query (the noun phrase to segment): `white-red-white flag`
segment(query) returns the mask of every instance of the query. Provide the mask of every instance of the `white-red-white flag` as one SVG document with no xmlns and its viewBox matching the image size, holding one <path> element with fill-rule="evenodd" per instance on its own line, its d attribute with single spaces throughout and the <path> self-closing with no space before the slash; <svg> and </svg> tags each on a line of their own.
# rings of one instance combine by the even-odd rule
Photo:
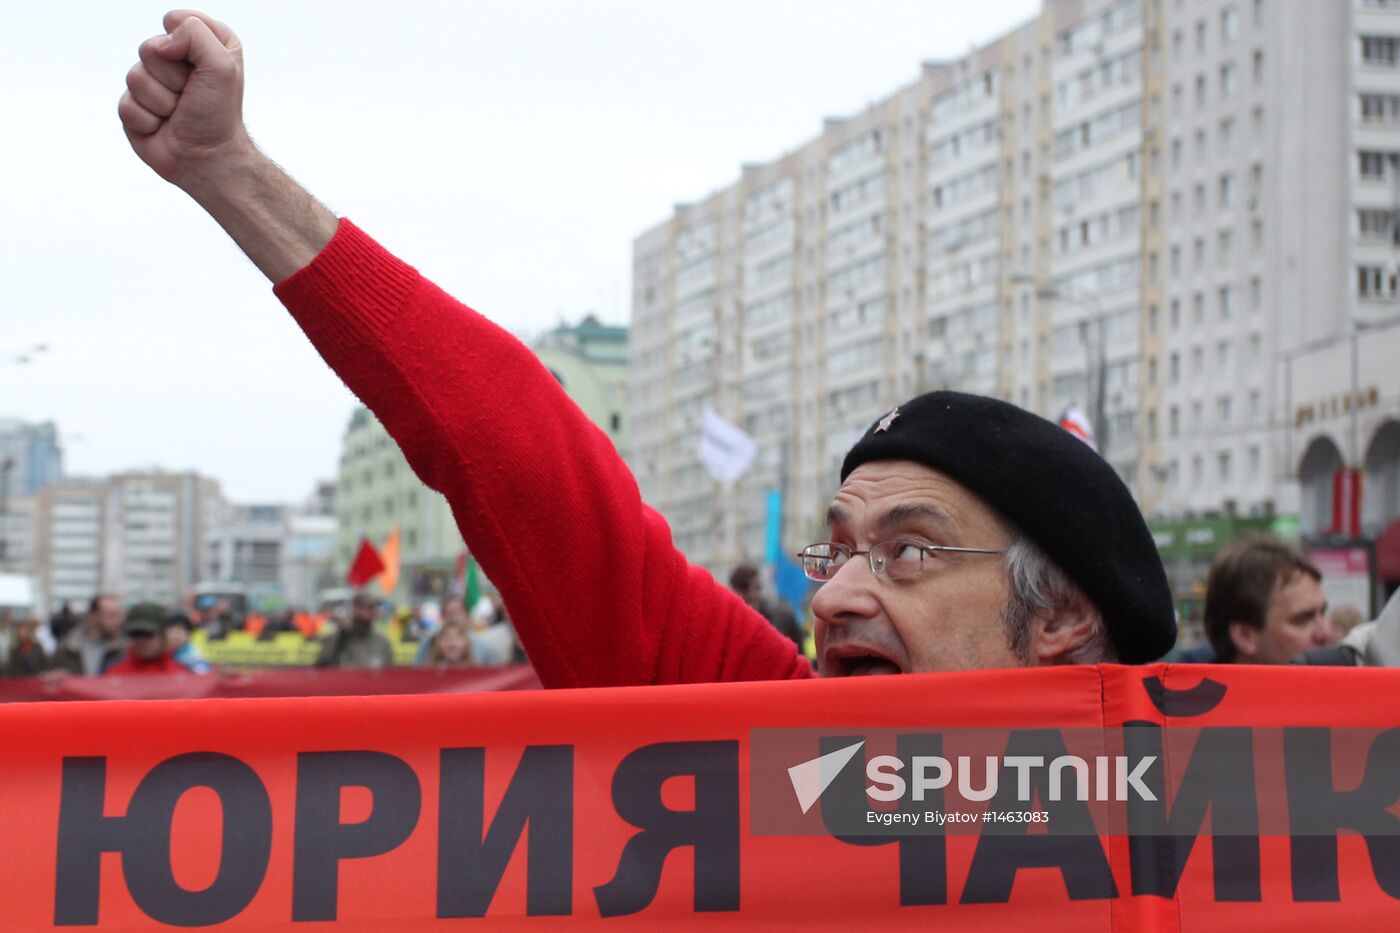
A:
<svg viewBox="0 0 1400 933">
<path fill-rule="evenodd" d="M 1078 438 L 1096 452 L 1099 452 L 1092 423 L 1084 411 L 1072 405 L 1065 409 L 1058 419 L 1059 426 Z"/>
</svg>

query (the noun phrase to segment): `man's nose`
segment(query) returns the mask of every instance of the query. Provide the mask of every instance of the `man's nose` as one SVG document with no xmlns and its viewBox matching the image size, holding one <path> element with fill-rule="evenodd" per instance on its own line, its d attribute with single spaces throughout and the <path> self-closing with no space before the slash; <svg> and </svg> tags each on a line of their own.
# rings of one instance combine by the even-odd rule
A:
<svg viewBox="0 0 1400 933">
<path fill-rule="evenodd" d="M 1331 619 L 1325 615 L 1319 617 L 1311 627 L 1313 645 L 1323 646 L 1329 643 L 1333 634 L 1333 625 Z"/>
<path fill-rule="evenodd" d="M 866 555 L 855 555 L 846 561 L 837 571 L 833 577 L 822 585 L 813 598 L 812 609 L 815 616 L 830 624 L 837 624 L 854 619 L 871 617 L 879 612 L 879 604 L 874 591 L 879 582 L 870 569 Z"/>
</svg>

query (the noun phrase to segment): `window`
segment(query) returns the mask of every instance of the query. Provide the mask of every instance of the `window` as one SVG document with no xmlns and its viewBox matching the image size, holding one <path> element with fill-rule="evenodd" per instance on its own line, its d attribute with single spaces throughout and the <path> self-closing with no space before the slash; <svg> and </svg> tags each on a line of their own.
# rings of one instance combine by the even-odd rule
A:
<svg viewBox="0 0 1400 933">
<path fill-rule="evenodd" d="M 1202 269 L 1204 265 L 1204 240 L 1200 237 L 1196 237 L 1193 242 L 1193 270 L 1198 271 Z"/>
<path fill-rule="evenodd" d="M 1200 326 L 1204 321 L 1204 299 L 1202 293 L 1198 292 L 1193 295 L 1192 305 L 1193 323 Z"/>
<path fill-rule="evenodd" d="M 1220 120 L 1218 134 L 1218 142 L 1219 150 L 1222 155 L 1231 153 L 1233 146 L 1233 137 L 1234 121 L 1231 117 Z"/>
<path fill-rule="evenodd" d="M 1169 408 L 1169 435 L 1176 438 L 1179 434 L 1180 426 L 1179 408 L 1174 405 Z"/>
<path fill-rule="evenodd" d="M 1179 299 L 1172 298 L 1170 305 L 1170 325 L 1173 332 L 1179 330 L 1180 324 L 1180 303 Z"/>
<path fill-rule="evenodd" d="M 1223 173 L 1219 179 L 1219 206 L 1222 208 L 1228 208 L 1233 206 L 1233 199 L 1234 179 L 1232 173 Z"/>
<path fill-rule="evenodd" d="M 1394 228 L 1394 211 L 1387 209 L 1360 209 L 1358 213 L 1358 232 L 1361 239 L 1380 240 L 1389 240 L 1393 238 Z"/>
<path fill-rule="evenodd" d="M 1232 6 L 1221 12 L 1221 28 L 1222 38 L 1224 42 L 1228 42 L 1232 41 L 1236 38 L 1238 31 L 1238 16 L 1236 11 Z"/>
<path fill-rule="evenodd" d="M 1263 229 L 1262 222 L 1255 218 L 1251 223 L 1251 253 L 1258 256 L 1262 251 Z"/>
<path fill-rule="evenodd" d="M 1193 376 L 1200 376 L 1204 370 L 1204 351 L 1202 347 L 1198 346 L 1193 348 L 1192 353 L 1192 372 Z"/>
<path fill-rule="evenodd" d="M 1207 25 L 1204 19 L 1197 21 L 1195 30 L 1196 34 L 1196 52 L 1199 54 L 1206 52 L 1207 38 Z"/>
<path fill-rule="evenodd" d="M 1250 308 L 1253 312 L 1262 309 L 1262 285 L 1260 277 L 1252 277 L 1250 281 L 1249 294 L 1250 292 Z"/>
<path fill-rule="evenodd" d="M 1377 299 L 1387 299 L 1397 297 L 1397 273 L 1393 270 L 1386 267 L 1364 265 L 1358 267 L 1358 294 L 1360 298 Z"/>
<path fill-rule="evenodd" d="M 1363 64 L 1373 66 L 1391 68 L 1395 67 L 1400 58 L 1400 37 L 1390 36 L 1361 36 Z"/>
<path fill-rule="evenodd" d="M 1169 382 L 1174 385 L 1179 383 L 1180 379 L 1180 354 L 1177 352 L 1171 352 L 1169 359 Z"/>
<path fill-rule="evenodd" d="M 1259 478 L 1260 470 L 1260 466 L 1261 456 L 1260 449 L 1257 445 L 1249 447 L 1248 454 L 1248 463 L 1249 475 L 1251 479 Z"/>
<path fill-rule="evenodd" d="M 1253 83 L 1257 87 L 1263 86 L 1265 80 L 1264 63 L 1264 54 L 1262 50 L 1256 50 L 1253 54 L 1252 60 L 1253 64 L 1252 67 Z"/>
<path fill-rule="evenodd" d="M 1396 154 L 1376 151 L 1367 151 L 1363 150 L 1358 153 L 1360 177 L 1365 180 L 1380 180 L 1386 177 L 1387 164 L 1394 164 Z"/>
<path fill-rule="evenodd" d="M 1172 98 L 1172 112 L 1174 116 L 1180 116 L 1182 112 L 1183 98 L 1183 90 L 1181 85 L 1178 83 L 1173 85 L 1171 94 Z"/>
<path fill-rule="evenodd" d="M 1264 131 L 1264 111 L 1262 106 L 1257 106 L 1252 109 L 1252 115 L 1251 119 L 1252 125 L 1252 131 L 1256 138 L 1262 135 Z"/>
<path fill-rule="evenodd" d="M 1227 451 L 1222 451 L 1217 454 L 1217 464 L 1220 480 L 1227 483 L 1231 478 L 1231 454 Z"/>
<path fill-rule="evenodd" d="M 1391 124 L 1400 123 L 1400 95 L 1371 93 L 1360 95 L 1360 118 L 1363 123 L 1372 124 Z"/>
<path fill-rule="evenodd" d="M 1198 183 L 1194 186 L 1193 193 L 1194 213 L 1199 217 L 1204 214 L 1206 207 L 1206 203 L 1205 188 L 1204 184 Z"/>
<path fill-rule="evenodd" d="M 1170 158 L 1171 168 L 1174 172 L 1179 170 L 1182 156 L 1182 142 L 1180 138 L 1176 138 L 1172 140 L 1170 150 Z"/>
<path fill-rule="evenodd" d="M 1221 93 L 1223 97 L 1228 98 L 1234 96 L 1236 89 L 1236 67 L 1234 63 L 1226 63 L 1220 67 L 1220 77 Z"/>
<path fill-rule="evenodd" d="M 1219 232 L 1217 239 L 1217 264 L 1219 268 L 1228 268 L 1231 258 L 1233 239 L 1232 231 L 1228 230 L 1224 230 Z"/>
<path fill-rule="evenodd" d="M 1170 250 L 1170 270 L 1173 277 L 1181 274 L 1181 251 L 1179 246 L 1173 245 Z"/>
<path fill-rule="evenodd" d="M 1221 287 L 1218 291 L 1219 316 L 1222 321 L 1231 319 L 1233 315 L 1232 300 L 1232 290 L 1228 287 Z"/>
<path fill-rule="evenodd" d="M 1232 344 L 1227 340 L 1218 341 L 1217 348 L 1217 368 L 1223 371 L 1228 370 L 1232 362 Z"/>
<path fill-rule="evenodd" d="M 1204 75 L 1197 74 L 1195 81 L 1195 104 L 1198 109 L 1205 107 L 1206 95 L 1206 79 Z"/>
</svg>

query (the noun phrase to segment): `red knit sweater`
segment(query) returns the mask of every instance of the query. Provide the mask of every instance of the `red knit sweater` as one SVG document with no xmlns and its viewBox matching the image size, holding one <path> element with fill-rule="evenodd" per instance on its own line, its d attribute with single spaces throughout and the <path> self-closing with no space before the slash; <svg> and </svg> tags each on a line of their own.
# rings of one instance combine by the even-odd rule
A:
<svg viewBox="0 0 1400 933">
<path fill-rule="evenodd" d="M 810 666 L 769 623 L 675 548 L 665 519 L 642 501 L 634 478 L 606 435 L 583 414 L 527 347 L 503 330 L 440 290 L 344 219 L 332 241 L 309 265 L 275 287 L 275 291 L 330 366 L 381 420 L 423 482 L 446 496 L 469 548 L 501 593 L 523 644 L 545 686 L 598 686 L 801 678 L 813 675 Z"/>
</svg>

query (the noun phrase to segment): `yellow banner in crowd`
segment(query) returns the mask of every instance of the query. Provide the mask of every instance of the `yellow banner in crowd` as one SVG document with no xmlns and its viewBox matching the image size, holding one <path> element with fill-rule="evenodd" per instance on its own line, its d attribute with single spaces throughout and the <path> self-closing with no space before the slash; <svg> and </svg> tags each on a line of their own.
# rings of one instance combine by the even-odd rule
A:
<svg viewBox="0 0 1400 933">
<path fill-rule="evenodd" d="M 297 632 L 279 632 L 268 638 L 257 637 L 247 632 L 235 631 L 220 639 L 208 639 L 203 631 L 196 631 L 190 639 L 200 654 L 211 664 L 222 667 L 251 668 L 294 666 L 309 666 L 314 663 L 323 645 L 321 640 L 307 639 Z M 397 640 L 391 637 L 390 642 L 394 652 L 395 665 L 410 665 L 415 662 L 420 646 L 419 642 Z"/>
</svg>

